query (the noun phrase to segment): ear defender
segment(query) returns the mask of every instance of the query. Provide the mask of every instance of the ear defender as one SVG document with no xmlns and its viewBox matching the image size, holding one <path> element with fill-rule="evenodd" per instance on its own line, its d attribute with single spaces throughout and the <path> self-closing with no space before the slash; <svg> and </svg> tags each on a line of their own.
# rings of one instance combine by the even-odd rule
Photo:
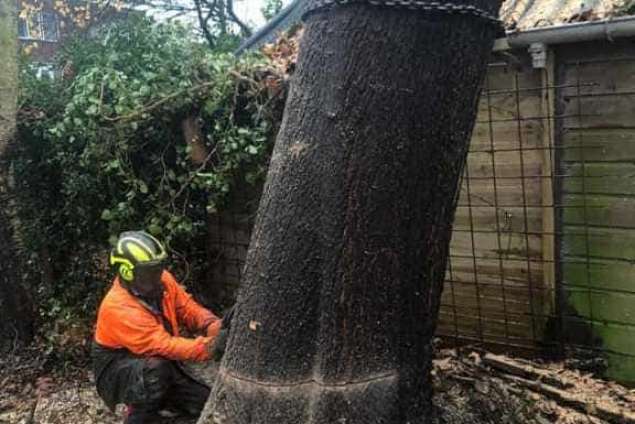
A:
<svg viewBox="0 0 635 424">
<path fill-rule="evenodd" d="M 123 280 L 129 282 L 133 281 L 134 277 L 134 266 L 131 261 L 125 258 L 118 255 L 115 250 L 112 250 L 110 258 L 110 265 L 114 266 L 118 265 L 118 273 Z"/>
<path fill-rule="evenodd" d="M 132 267 L 124 263 L 123 263 L 119 265 L 119 273 L 123 279 L 129 282 L 131 282 L 134 278 L 134 272 Z"/>
</svg>

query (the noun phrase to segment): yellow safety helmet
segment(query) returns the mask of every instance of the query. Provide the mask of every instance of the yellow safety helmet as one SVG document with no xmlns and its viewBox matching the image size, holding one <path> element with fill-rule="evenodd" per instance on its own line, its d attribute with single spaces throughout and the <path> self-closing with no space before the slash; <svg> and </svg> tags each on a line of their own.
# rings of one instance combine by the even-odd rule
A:
<svg viewBox="0 0 635 424">
<path fill-rule="evenodd" d="M 140 266 L 146 266 L 159 265 L 165 262 L 168 256 L 166 251 L 162 244 L 153 236 L 143 231 L 130 231 L 121 233 L 115 247 L 111 252 L 110 257 L 110 262 L 111 266 L 118 266 L 118 273 L 123 280 L 127 282 L 133 281 L 134 277 L 134 268 Z"/>
</svg>

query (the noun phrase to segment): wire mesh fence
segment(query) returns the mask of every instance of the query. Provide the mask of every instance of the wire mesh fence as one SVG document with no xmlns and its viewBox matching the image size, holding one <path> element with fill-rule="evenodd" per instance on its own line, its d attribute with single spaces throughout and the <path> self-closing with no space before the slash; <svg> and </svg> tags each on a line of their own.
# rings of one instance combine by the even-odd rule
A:
<svg viewBox="0 0 635 424">
<path fill-rule="evenodd" d="M 635 278 L 635 138 L 635 46 L 631 43 L 565 45 L 550 52 L 546 68 L 533 68 L 530 56 L 522 50 L 495 55 L 485 81 L 457 209 L 437 334 L 452 344 L 474 344 L 532 354 L 600 353 L 606 358 L 610 376 L 635 382 Z M 232 288 L 238 287 L 256 205 L 252 202 L 250 207 L 221 214 L 210 222 L 210 244 L 214 249 L 212 284 Z"/>
<path fill-rule="evenodd" d="M 484 88 L 458 204 L 441 312 L 440 334 L 451 337 L 457 342 L 473 342 L 519 348 L 535 348 L 544 338 L 543 329 L 554 316 L 555 309 L 551 301 L 556 295 L 553 275 L 555 246 L 550 249 L 548 245 L 554 243 L 554 193 L 552 181 L 554 174 L 554 128 L 553 97 L 560 87 L 548 80 L 550 72 L 533 69 L 526 56 L 520 56 L 512 65 L 508 59 L 490 64 Z"/>
<path fill-rule="evenodd" d="M 538 353 L 599 354 L 606 358 L 609 374 L 635 382 L 635 289 L 633 261 L 635 252 L 635 236 L 631 208 L 634 198 L 632 144 L 635 140 L 635 56 L 631 44 L 567 46 L 556 50 L 546 69 L 534 69 L 523 53 L 491 65 L 485 85 L 458 206 L 441 312 L 440 334 L 460 343 L 475 343 Z"/>
</svg>

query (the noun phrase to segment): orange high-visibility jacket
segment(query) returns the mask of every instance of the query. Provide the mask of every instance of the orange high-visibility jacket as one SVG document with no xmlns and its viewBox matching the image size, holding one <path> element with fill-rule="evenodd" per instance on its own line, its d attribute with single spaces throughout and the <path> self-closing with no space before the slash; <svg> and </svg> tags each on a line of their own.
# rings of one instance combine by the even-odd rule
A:
<svg viewBox="0 0 635 424">
<path fill-rule="evenodd" d="M 145 356 L 159 356 L 167 359 L 203 361 L 209 359 L 208 346 L 216 335 L 220 326 L 210 324 L 221 321 L 213 313 L 199 305 L 176 281 L 171 273 L 164 271 L 161 277 L 164 288 L 162 304 L 163 316 L 171 326 L 173 335 L 167 331 L 160 317 L 124 287 L 117 276 L 99 308 L 95 337 L 95 341 L 103 347 L 113 349 L 127 349 L 135 354 Z M 204 332 L 209 326 L 208 337 L 186 338 L 179 336 L 179 324 L 183 324 L 192 331 L 199 330 Z"/>
</svg>

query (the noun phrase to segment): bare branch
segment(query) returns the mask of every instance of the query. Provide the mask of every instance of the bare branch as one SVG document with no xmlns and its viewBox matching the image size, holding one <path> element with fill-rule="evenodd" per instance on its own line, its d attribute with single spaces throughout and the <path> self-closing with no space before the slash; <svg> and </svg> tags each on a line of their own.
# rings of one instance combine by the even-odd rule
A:
<svg viewBox="0 0 635 424">
<path fill-rule="evenodd" d="M 227 12 L 232 21 L 240 27 L 242 32 L 245 37 L 250 37 L 252 34 L 252 30 L 235 14 L 233 0 L 226 0 Z"/>
<path fill-rule="evenodd" d="M 200 28 L 203 34 L 209 45 L 213 49 L 216 45 L 216 41 L 214 36 L 210 32 L 207 24 L 211 16 L 212 10 L 210 9 L 205 17 L 203 15 L 202 0 L 194 0 L 195 5 Z"/>
</svg>

